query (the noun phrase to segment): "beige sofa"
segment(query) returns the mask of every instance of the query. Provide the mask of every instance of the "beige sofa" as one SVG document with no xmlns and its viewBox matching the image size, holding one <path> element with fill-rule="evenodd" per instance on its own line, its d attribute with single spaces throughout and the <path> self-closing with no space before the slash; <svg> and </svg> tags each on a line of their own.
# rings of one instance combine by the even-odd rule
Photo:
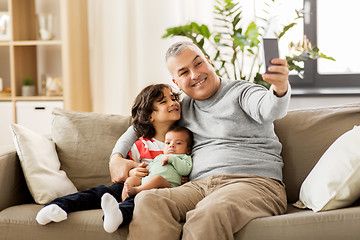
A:
<svg viewBox="0 0 360 240">
<path fill-rule="evenodd" d="M 235 234 L 235 239 L 249 240 L 264 239 L 268 240 L 291 239 L 322 239 L 331 240 L 360 239 L 360 203 L 356 202 L 351 206 L 340 209 L 316 213 L 310 210 L 302 210 L 294 208 L 291 204 L 297 201 L 301 184 L 324 152 L 338 137 L 360 123 L 360 103 L 348 105 L 322 108 L 289 111 L 288 116 L 275 122 L 275 129 L 283 146 L 282 156 L 285 164 L 283 169 L 289 205 L 286 215 L 255 219 L 239 232 Z M 14 147 L 1 148 L 0 159 L 0 183 L 1 187 L 0 206 L 0 239 L 14 240 L 33 239 L 51 239 L 55 240 L 74 239 L 125 239 L 128 232 L 128 226 L 124 226 L 112 234 L 106 233 L 102 226 L 102 210 L 95 210 L 78 212 L 69 214 L 68 219 L 60 223 L 53 223 L 43 226 L 36 223 L 35 217 L 42 205 L 35 204 L 28 190 L 17 154 Z M 104 155 L 101 161 L 105 169 L 102 174 L 108 174 L 107 161 L 116 138 L 129 126 L 129 118 L 88 113 L 81 113 L 60 111 L 60 117 L 68 117 L 67 121 L 55 121 L 53 131 L 76 135 L 76 139 L 68 139 L 69 143 L 78 140 L 74 152 L 78 148 L 87 151 L 89 147 Z M 81 189 L 105 182 L 95 174 L 86 177 L 92 181 L 89 186 L 82 181 L 86 175 L 86 168 L 83 172 L 71 171 L 72 163 L 63 159 L 67 145 L 57 136 L 53 136 L 54 140 L 57 145 L 60 161 L 64 169 L 77 188 Z M 89 125 L 99 125 L 97 132 L 84 131 L 88 125 L 83 123 L 93 123 Z M 101 128 L 106 126 L 109 135 L 116 133 L 107 143 L 103 138 L 107 134 L 102 132 Z M 84 146 L 97 141 L 98 148 L 91 146 Z M 99 161 L 98 155 L 96 160 L 88 157 L 88 161 Z M 110 183 L 108 175 L 104 176 L 108 185 Z M 83 141 L 88 142 L 81 146 Z M 72 120 L 77 117 L 77 121 Z M 121 128 L 116 130 L 116 126 Z M 69 137 L 65 134 L 65 139 Z"/>
</svg>

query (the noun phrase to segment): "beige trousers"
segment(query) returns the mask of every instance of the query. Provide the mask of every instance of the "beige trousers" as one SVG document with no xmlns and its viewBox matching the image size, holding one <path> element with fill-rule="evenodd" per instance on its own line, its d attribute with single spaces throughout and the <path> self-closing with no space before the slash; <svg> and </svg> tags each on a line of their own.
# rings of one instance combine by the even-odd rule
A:
<svg viewBox="0 0 360 240">
<path fill-rule="evenodd" d="M 192 239 L 205 240 L 233 239 L 233 234 L 239 231 L 250 221 L 256 218 L 277 215 L 285 213 L 287 204 L 285 189 L 284 185 L 277 181 L 267 178 L 249 175 L 216 175 L 196 181 L 189 182 L 179 187 L 164 189 L 155 189 L 139 193 L 135 199 L 135 208 L 133 218 L 130 226 L 128 239 L 138 240 L 141 239 L 167 240 L 174 239 L 184 239 L 188 240 Z M 186 221 L 184 225 L 180 223 Z"/>
</svg>

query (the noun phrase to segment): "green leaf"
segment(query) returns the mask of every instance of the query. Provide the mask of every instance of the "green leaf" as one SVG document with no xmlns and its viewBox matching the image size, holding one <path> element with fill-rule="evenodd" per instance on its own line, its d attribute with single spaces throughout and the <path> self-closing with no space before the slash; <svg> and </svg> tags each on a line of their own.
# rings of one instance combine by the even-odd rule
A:
<svg viewBox="0 0 360 240">
<path fill-rule="evenodd" d="M 247 41 L 247 37 L 244 35 L 242 35 L 238 33 L 236 33 L 233 40 L 236 46 L 240 46 L 242 50 L 243 48 L 244 50 L 244 46 L 248 46 L 251 44 Z"/>
<path fill-rule="evenodd" d="M 278 36 L 279 39 L 289 30 L 296 25 L 298 24 L 294 22 L 292 23 L 291 23 L 285 26 L 282 31 Z"/>
<path fill-rule="evenodd" d="M 259 42 L 258 36 L 261 34 L 259 34 L 257 24 L 256 26 L 255 22 L 251 22 L 248 27 L 245 33 L 245 37 L 246 35 L 249 40 L 250 40 L 251 46 L 255 46 L 259 44 L 260 40 Z"/>
<path fill-rule="evenodd" d="M 252 49 L 249 48 L 249 49 L 246 50 L 253 55 L 255 54 Z"/>
<path fill-rule="evenodd" d="M 220 34 L 216 34 L 214 37 L 214 39 L 215 43 L 219 43 L 221 39 L 221 35 Z"/>
<path fill-rule="evenodd" d="M 233 28 L 235 28 L 237 24 L 238 24 L 241 19 L 240 14 L 241 16 L 241 12 L 239 13 L 235 16 L 232 24 L 233 26 Z"/>
<path fill-rule="evenodd" d="M 320 58 L 329 59 L 327 60 L 337 61 L 332 57 L 326 56 L 325 54 L 321 53 L 320 56 Z"/>
<path fill-rule="evenodd" d="M 208 39 L 209 37 L 210 39 L 211 34 L 207 26 L 203 24 L 200 26 L 200 31 L 202 35 L 203 36 Z"/>
</svg>

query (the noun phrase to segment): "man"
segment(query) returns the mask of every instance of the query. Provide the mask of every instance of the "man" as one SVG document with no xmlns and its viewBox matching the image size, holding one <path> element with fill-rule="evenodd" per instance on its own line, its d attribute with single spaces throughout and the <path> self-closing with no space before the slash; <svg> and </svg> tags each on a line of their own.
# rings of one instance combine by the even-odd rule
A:
<svg viewBox="0 0 360 240">
<path fill-rule="evenodd" d="M 167 66 L 177 85 L 186 95 L 182 103 L 182 117 L 179 124 L 186 127 L 194 133 L 193 162 L 193 169 L 189 177 L 191 181 L 179 187 L 168 189 L 159 189 L 141 192 L 135 199 L 135 211 L 130 227 L 129 239 L 181 239 L 219 239 L 233 239 L 233 234 L 239 231 L 250 221 L 255 218 L 283 214 L 286 210 L 286 195 L 282 179 L 281 145 L 274 131 L 273 121 L 285 116 L 290 98 L 287 62 L 282 59 L 273 59 L 271 63 L 279 65 L 269 67 L 269 73 L 263 75 L 263 79 L 272 85 L 270 90 L 246 81 L 231 81 L 217 77 L 213 67 L 198 47 L 188 42 L 177 42 L 170 47 L 166 56 Z M 114 149 L 115 153 L 110 161 L 111 174 L 114 182 L 119 181 L 131 168 L 131 164 L 120 157 L 126 155 L 133 140 L 131 128 L 119 141 Z"/>
</svg>

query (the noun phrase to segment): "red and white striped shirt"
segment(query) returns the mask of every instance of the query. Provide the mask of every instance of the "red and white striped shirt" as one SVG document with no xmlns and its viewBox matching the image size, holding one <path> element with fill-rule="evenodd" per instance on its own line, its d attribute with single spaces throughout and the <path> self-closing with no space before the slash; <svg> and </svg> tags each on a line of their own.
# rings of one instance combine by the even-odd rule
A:
<svg viewBox="0 0 360 240">
<path fill-rule="evenodd" d="M 140 163 L 144 162 L 148 165 L 154 158 L 160 154 L 163 154 L 164 143 L 153 138 L 149 139 L 149 138 L 140 137 L 132 146 L 130 151 L 128 155 L 130 159 L 136 162 Z"/>
</svg>

